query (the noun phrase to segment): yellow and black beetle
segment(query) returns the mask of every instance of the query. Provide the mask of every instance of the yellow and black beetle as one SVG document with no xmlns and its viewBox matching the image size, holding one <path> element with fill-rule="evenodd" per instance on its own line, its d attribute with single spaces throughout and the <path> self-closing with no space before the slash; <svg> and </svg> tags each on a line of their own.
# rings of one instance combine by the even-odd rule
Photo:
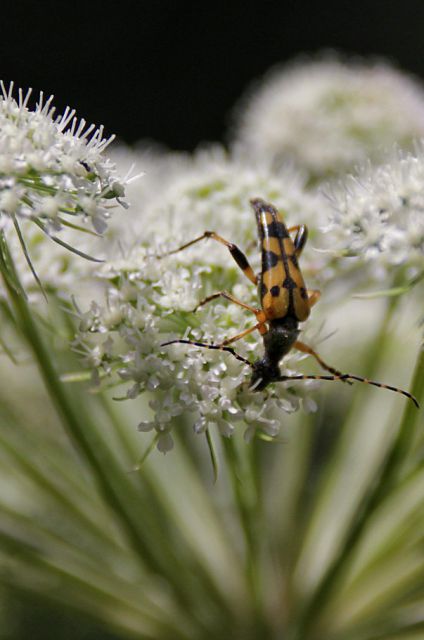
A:
<svg viewBox="0 0 424 640">
<path fill-rule="evenodd" d="M 312 307 L 320 297 L 319 290 L 307 290 L 298 261 L 306 242 L 308 233 L 306 225 L 299 225 L 287 228 L 278 210 L 271 204 L 259 198 L 255 198 L 250 201 L 256 217 L 261 254 L 261 273 L 256 275 L 243 252 L 234 244 L 226 240 L 213 231 L 206 231 L 200 236 L 165 255 L 175 254 L 206 238 L 210 238 L 226 246 L 237 264 L 249 280 L 258 287 L 261 308 L 255 308 L 242 302 L 226 291 L 220 291 L 203 299 L 194 310 L 219 297 L 223 297 L 253 313 L 256 317 L 257 324 L 218 344 L 210 344 L 182 339 L 173 340 L 160 345 L 165 346 L 176 343 L 191 344 L 204 348 L 227 351 L 240 361 L 251 367 L 252 373 L 250 388 L 255 391 L 264 390 L 271 382 L 312 379 L 323 380 L 359 381 L 402 394 L 419 406 L 415 397 L 407 391 L 362 377 L 341 372 L 324 362 L 314 349 L 298 340 L 299 332 L 299 322 L 304 322 L 309 316 Z M 323 368 L 333 375 L 301 375 L 287 376 L 281 375 L 279 364 L 282 359 L 293 348 L 313 356 Z M 263 336 L 264 356 L 253 363 L 236 353 L 234 348 L 227 346 L 256 330 Z M 294 239 L 289 235 L 295 231 Z"/>
</svg>

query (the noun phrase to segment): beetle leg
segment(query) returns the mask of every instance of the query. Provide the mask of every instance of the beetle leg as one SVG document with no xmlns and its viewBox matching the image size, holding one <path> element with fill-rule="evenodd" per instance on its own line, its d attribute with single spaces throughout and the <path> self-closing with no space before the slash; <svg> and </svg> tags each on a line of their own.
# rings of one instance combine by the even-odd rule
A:
<svg viewBox="0 0 424 640">
<path fill-rule="evenodd" d="M 318 290 L 313 289 L 311 290 L 307 289 L 308 298 L 308 302 L 310 307 L 314 306 L 321 296 L 321 292 Z"/>
<path fill-rule="evenodd" d="M 243 252 L 235 244 L 228 241 L 214 232 L 212 231 L 205 231 L 202 235 L 172 251 L 168 252 L 161 256 L 157 256 L 158 258 L 162 258 L 166 256 L 175 254 L 181 251 L 206 238 L 210 238 L 226 246 L 236 263 L 246 276 L 253 284 L 257 285 L 258 280 L 248 260 Z"/>
<path fill-rule="evenodd" d="M 221 342 L 219 346 L 225 346 L 238 340 L 242 338 L 256 330 L 259 330 L 261 334 L 267 331 L 265 325 L 260 322 L 255 325 L 254 326 L 247 329 L 232 337 Z"/>
<path fill-rule="evenodd" d="M 288 233 L 296 231 L 296 235 L 293 241 L 295 249 L 295 253 L 296 257 L 299 257 L 306 243 L 308 236 L 308 229 L 306 225 L 295 225 L 295 226 L 288 228 Z"/>
<path fill-rule="evenodd" d="M 293 346 L 293 347 L 302 352 L 311 355 L 315 358 L 322 368 L 331 373 L 339 378 L 343 379 L 343 373 L 331 366 L 324 362 L 317 352 L 309 346 L 304 343 L 300 341 L 296 341 Z"/>
<path fill-rule="evenodd" d="M 197 311 L 198 308 L 211 301 L 219 297 L 222 297 L 246 309 L 254 314 L 257 318 L 260 323 L 264 323 L 266 319 L 265 315 L 262 310 L 251 306 L 241 301 L 236 298 L 231 294 L 225 291 L 220 291 L 205 298 L 199 302 L 193 311 Z"/>
</svg>

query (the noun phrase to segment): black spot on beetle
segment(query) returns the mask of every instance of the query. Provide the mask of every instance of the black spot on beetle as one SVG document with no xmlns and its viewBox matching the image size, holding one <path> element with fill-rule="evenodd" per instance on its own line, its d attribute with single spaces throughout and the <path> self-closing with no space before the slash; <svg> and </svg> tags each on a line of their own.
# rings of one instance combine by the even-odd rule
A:
<svg viewBox="0 0 424 640">
<path fill-rule="evenodd" d="M 296 283 L 290 276 L 286 277 L 283 283 L 283 287 L 286 289 L 291 290 L 297 288 L 297 284 Z"/>
<path fill-rule="evenodd" d="M 273 297 L 278 297 L 280 293 L 280 289 L 279 285 L 275 285 L 271 287 L 270 292 Z"/>
<path fill-rule="evenodd" d="M 265 250 L 264 249 L 262 258 L 264 266 L 265 266 L 265 270 L 268 270 L 276 266 L 279 260 L 279 256 L 275 253 L 273 251 Z"/>
<path fill-rule="evenodd" d="M 279 221 L 274 220 L 267 225 L 267 230 L 269 238 L 270 237 L 284 238 L 289 237 L 289 235 L 283 223 Z"/>
</svg>

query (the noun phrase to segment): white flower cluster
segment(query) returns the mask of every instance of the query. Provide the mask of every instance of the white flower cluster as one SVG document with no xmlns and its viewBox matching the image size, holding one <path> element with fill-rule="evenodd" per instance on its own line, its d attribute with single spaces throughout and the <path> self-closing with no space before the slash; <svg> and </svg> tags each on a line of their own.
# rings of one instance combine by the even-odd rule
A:
<svg viewBox="0 0 424 640">
<path fill-rule="evenodd" d="M 127 190 L 129 199 L 134 204 L 131 208 L 127 228 L 131 238 L 138 237 L 144 241 L 163 242 L 163 250 L 183 244 L 187 239 L 188 229 L 191 236 L 201 235 L 205 230 L 212 230 L 231 239 L 242 247 L 256 245 L 256 228 L 249 202 L 250 198 L 259 196 L 275 205 L 286 217 L 287 224 L 308 224 L 312 244 L 318 246 L 321 239 L 317 233 L 318 229 L 327 222 L 330 211 L 328 200 L 317 191 L 305 189 L 305 177 L 290 165 L 275 171 L 266 160 L 259 161 L 236 154 L 230 155 L 219 145 L 196 152 L 193 156 L 182 154 L 169 154 L 147 158 L 143 154 L 137 159 L 134 155 L 132 160 L 146 168 L 147 178 L 130 183 Z M 205 246 L 199 245 L 192 248 L 189 254 L 183 254 L 180 259 L 188 265 L 195 258 L 200 256 L 211 264 L 222 264 L 222 247 L 210 243 L 205 256 Z M 316 252 L 309 252 L 308 260 L 302 259 L 304 272 L 315 275 L 322 267 L 322 257 Z"/>
<path fill-rule="evenodd" d="M 180 421 L 191 424 L 197 432 L 203 432 L 209 424 L 217 424 L 222 435 L 230 435 L 237 424 L 244 424 L 249 436 L 258 430 L 274 437 L 280 429 L 282 412 L 292 412 L 302 404 L 307 409 L 314 409 L 315 403 L 308 395 L 315 382 L 277 383 L 261 393 L 249 390 L 250 368 L 234 358 L 231 354 L 184 344 L 160 347 L 166 341 L 182 338 L 218 343 L 252 325 L 253 316 L 236 305 L 217 299 L 193 312 L 194 307 L 204 296 L 225 289 L 249 304 L 257 305 L 257 293 L 232 260 L 225 248 L 211 240 L 200 242 L 187 250 L 159 259 L 158 255 L 200 235 L 207 229 L 213 230 L 248 251 L 253 265 L 258 266 L 256 243 L 256 224 L 248 200 L 259 194 L 279 205 L 290 207 L 290 216 L 296 224 L 301 210 L 310 221 L 317 209 L 319 197 L 304 192 L 293 172 L 282 172 L 277 176 L 264 167 L 251 167 L 238 160 L 230 160 L 221 151 L 201 152 L 191 161 L 183 160 L 180 168 L 168 173 L 169 181 L 154 198 L 150 187 L 141 184 L 132 186 L 132 199 L 140 205 L 140 212 L 133 211 L 131 220 L 137 223 L 140 240 L 122 259 L 110 261 L 100 269 L 99 276 L 106 282 L 106 298 L 102 304 L 97 303 L 80 316 L 80 331 L 74 347 L 82 353 L 98 381 L 105 376 L 114 383 L 125 383 L 127 397 L 134 398 L 146 391 L 151 415 L 140 423 L 140 430 L 156 430 L 159 450 L 166 451 L 172 446 L 171 428 Z M 252 362 L 263 354 L 260 335 L 252 335 L 233 344 L 238 353 Z M 296 365 L 305 356 L 294 351 L 284 361 L 283 372 L 297 372 Z"/>
<path fill-rule="evenodd" d="M 97 234 L 105 231 L 109 215 L 110 201 L 124 195 L 124 182 L 118 178 L 114 165 L 101 154 L 114 137 L 103 139 L 103 127 L 96 129 L 93 125 L 86 127 L 86 121 L 75 118 L 75 111 L 68 108 L 58 117 L 54 116 L 55 109 L 52 105 L 53 95 L 45 101 L 42 92 L 34 111 L 28 108 L 31 90 L 24 95 L 22 90 L 18 90 L 18 100 L 13 97 L 13 83 L 7 88 L 1 82 L 0 109 L 0 223 L 4 226 L 10 224 L 11 220 L 30 219 L 50 235 L 67 225 L 89 220 Z"/>
<path fill-rule="evenodd" d="M 180 344 L 164 347 L 159 346 L 169 339 L 182 337 L 216 343 L 248 326 L 249 316 L 237 306 L 228 306 L 219 302 L 204 307 L 195 314 L 191 312 L 209 286 L 221 287 L 225 277 L 197 260 L 191 268 L 182 265 L 177 257 L 161 259 L 149 256 L 145 248 L 131 251 L 127 259 L 109 266 L 102 275 L 108 280 L 107 303 L 102 308 L 95 304 L 81 317 L 79 337 L 75 345 L 85 357 L 88 364 L 98 372 L 116 373 L 122 381 L 130 384 L 125 396 L 133 398 L 146 391 L 152 392 L 149 403 L 152 415 L 150 420 L 141 422 L 139 427 L 143 432 L 155 429 L 158 434 L 158 448 L 164 452 L 172 446 L 171 429 L 179 417 L 192 425 L 196 432 L 203 432 L 210 423 L 217 424 L 222 434 L 228 436 L 241 420 L 248 428 L 248 434 L 260 430 L 272 436 L 279 432 L 282 411 L 291 412 L 297 409 L 305 388 L 298 384 L 290 390 L 280 383 L 270 392 L 254 393 L 247 388 L 251 370 L 229 354 Z M 237 352 L 253 361 L 261 351 L 258 337 L 237 343 Z M 248 286 L 237 285 L 229 289 L 245 300 L 252 302 Z M 284 371 L 291 371 L 301 356 L 294 353 L 286 360 Z M 305 408 L 314 408 L 314 403 L 308 397 L 304 402 Z"/>
<path fill-rule="evenodd" d="M 417 81 L 383 63 L 368 64 L 354 60 L 344 63 L 332 55 L 321 60 L 300 62 L 271 71 L 259 87 L 255 86 L 239 108 L 234 143 L 251 156 L 265 156 L 278 165 L 289 160 L 308 172 L 312 179 L 319 180 L 354 170 L 355 166 L 368 160 L 381 161 L 384 153 L 395 144 L 405 149 L 410 147 L 414 139 L 424 136 L 424 91 Z"/>
<path fill-rule="evenodd" d="M 329 194 L 333 209 L 330 224 L 324 229 L 330 233 L 336 248 L 342 255 L 357 256 L 355 267 L 362 265 L 370 265 L 369 277 L 380 281 L 385 278 L 393 267 L 404 267 L 406 279 L 412 279 L 424 273 L 424 148 L 419 146 L 414 154 L 396 153 L 388 163 L 377 167 L 369 166 L 356 176 L 351 176 L 348 180 L 333 188 Z"/>
</svg>

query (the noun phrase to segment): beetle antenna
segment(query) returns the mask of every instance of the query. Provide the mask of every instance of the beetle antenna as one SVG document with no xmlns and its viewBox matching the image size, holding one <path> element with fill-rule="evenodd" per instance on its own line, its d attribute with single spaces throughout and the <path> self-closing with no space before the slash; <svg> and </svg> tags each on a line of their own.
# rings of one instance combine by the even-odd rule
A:
<svg viewBox="0 0 424 640">
<path fill-rule="evenodd" d="M 161 344 L 160 347 L 166 346 L 177 343 L 188 344 L 194 345 L 199 347 L 204 348 L 223 351 L 231 353 L 236 359 L 252 367 L 252 363 L 248 360 L 237 353 L 234 349 L 230 347 L 213 344 L 211 344 L 194 341 L 182 339 L 178 339 L 170 341 Z"/>
<path fill-rule="evenodd" d="M 416 398 L 409 392 L 399 388 L 362 377 L 350 374 L 343 374 L 339 376 L 319 375 L 306 375 L 284 376 L 279 377 L 277 381 L 300 380 L 304 380 L 311 379 L 309 380 L 346 381 L 350 381 L 348 380 L 356 381 L 392 391 L 403 395 L 413 402 L 418 409 L 420 406 Z"/>
</svg>

